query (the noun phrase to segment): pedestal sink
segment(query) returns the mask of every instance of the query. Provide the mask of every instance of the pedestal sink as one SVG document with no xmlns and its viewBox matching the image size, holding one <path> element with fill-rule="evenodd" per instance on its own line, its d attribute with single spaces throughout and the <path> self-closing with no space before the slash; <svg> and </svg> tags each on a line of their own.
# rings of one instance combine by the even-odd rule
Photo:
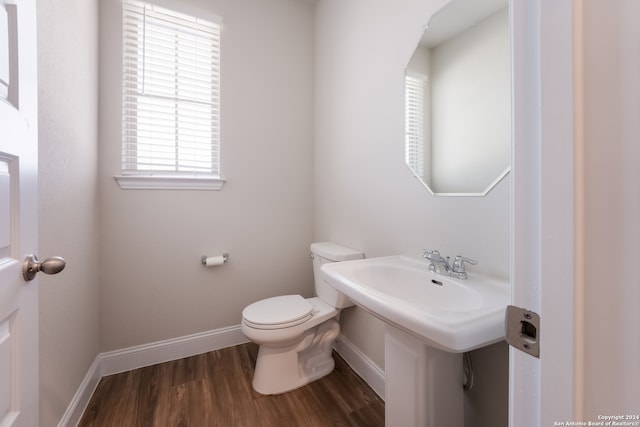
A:
<svg viewBox="0 0 640 427">
<path fill-rule="evenodd" d="M 509 286 L 507 282 L 470 272 L 465 280 L 429 272 L 425 261 L 404 256 L 393 256 L 325 264 L 321 270 L 324 279 L 356 304 L 385 322 L 385 346 L 386 400 L 385 411 L 386 425 L 393 426 L 462 427 L 464 423 L 462 353 L 504 340 L 504 314 L 509 301 Z"/>
</svg>

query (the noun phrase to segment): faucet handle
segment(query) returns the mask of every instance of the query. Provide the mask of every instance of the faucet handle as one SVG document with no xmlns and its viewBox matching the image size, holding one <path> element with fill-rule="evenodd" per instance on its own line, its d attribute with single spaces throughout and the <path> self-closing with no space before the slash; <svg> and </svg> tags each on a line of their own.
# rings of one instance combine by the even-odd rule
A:
<svg viewBox="0 0 640 427">
<path fill-rule="evenodd" d="M 443 259 L 442 258 L 439 251 L 437 250 L 424 249 L 422 250 L 423 258 L 430 260 L 431 261 L 438 262 Z"/>
<path fill-rule="evenodd" d="M 467 279 L 467 274 L 465 268 L 465 262 L 475 266 L 478 262 L 476 260 L 470 259 L 459 255 L 455 257 L 452 267 L 452 271 L 456 274 L 458 278 L 463 279 Z"/>
</svg>

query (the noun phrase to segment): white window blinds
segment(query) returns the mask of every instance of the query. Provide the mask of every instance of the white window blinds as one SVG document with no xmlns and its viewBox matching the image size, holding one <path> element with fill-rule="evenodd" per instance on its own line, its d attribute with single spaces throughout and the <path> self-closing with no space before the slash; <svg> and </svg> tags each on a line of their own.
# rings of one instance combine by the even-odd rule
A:
<svg viewBox="0 0 640 427">
<path fill-rule="evenodd" d="M 425 77 L 416 77 L 407 75 L 405 79 L 405 160 L 416 176 L 424 178 L 424 160 L 425 156 L 424 149 L 424 141 L 425 137 L 424 132 L 424 114 L 425 116 L 424 104 L 426 81 Z"/>
<path fill-rule="evenodd" d="M 122 169 L 123 175 L 132 174 L 174 176 L 178 175 L 219 177 L 219 154 L 220 134 L 219 123 L 220 45 L 220 22 L 213 23 L 133 0 L 125 0 L 123 6 L 123 84 Z"/>
</svg>

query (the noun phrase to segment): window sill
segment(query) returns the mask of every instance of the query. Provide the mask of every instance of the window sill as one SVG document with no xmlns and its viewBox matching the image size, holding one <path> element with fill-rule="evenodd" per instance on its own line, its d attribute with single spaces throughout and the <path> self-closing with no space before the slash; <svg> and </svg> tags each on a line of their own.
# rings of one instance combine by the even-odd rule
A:
<svg viewBox="0 0 640 427">
<path fill-rule="evenodd" d="M 144 175 L 120 175 L 114 177 L 122 189 L 126 190 L 133 189 L 177 190 L 212 190 L 214 191 L 221 190 L 225 182 L 223 178 L 205 177 L 180 176 Z"/>
</svg>

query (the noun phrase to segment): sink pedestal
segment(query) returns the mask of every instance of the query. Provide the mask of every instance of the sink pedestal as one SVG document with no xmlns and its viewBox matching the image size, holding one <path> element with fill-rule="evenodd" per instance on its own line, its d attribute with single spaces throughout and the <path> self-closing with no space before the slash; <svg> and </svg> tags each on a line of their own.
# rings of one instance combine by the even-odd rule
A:
<svg viewBox="0 0 640 427">
<path fill-rule="evenodd" d="M 463 355 L 459 353 L 449 353 L 426 345 L 419 339 L 391 325 L 385 324 L 385 370 L 386 374 L 385 393 L 386 397 L 385 408 L 385 426 L 419 427 L 460 427 L 464 426 Z"/>
</svg>

